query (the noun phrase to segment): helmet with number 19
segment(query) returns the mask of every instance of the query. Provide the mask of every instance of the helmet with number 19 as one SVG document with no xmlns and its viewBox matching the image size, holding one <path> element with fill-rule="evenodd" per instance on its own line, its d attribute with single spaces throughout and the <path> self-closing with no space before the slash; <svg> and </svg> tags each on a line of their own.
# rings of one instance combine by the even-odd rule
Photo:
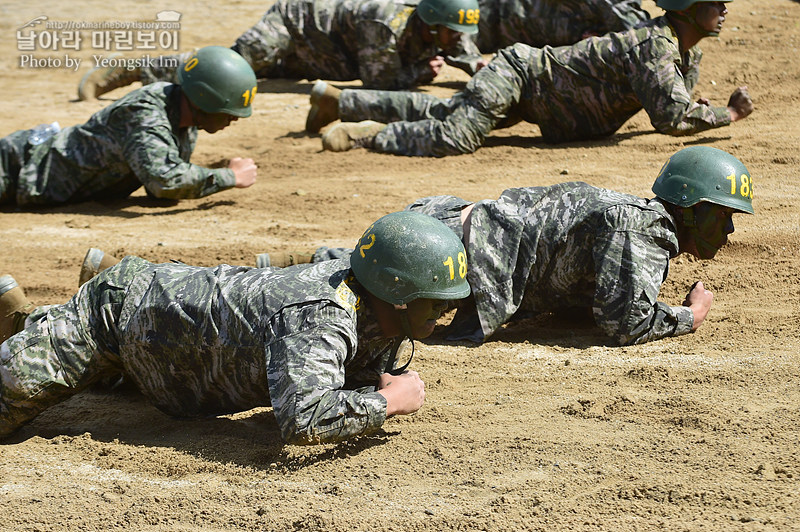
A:
<svg viewBox="0 0 800 532">
<path fill-rule="evenodd" d="M 444 26 L 456 32 L 471 34 L 477 33 L 480 12 L 478 0 L 421 0 L 415 10 L 424 23 L 430 26 Z"/>
</svg>

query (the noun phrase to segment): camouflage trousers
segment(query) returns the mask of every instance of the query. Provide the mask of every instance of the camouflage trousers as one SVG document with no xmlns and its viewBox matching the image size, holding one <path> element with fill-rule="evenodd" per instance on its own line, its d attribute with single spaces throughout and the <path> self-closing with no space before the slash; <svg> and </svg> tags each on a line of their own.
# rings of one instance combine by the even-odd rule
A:
<svg viewBox="0 0 800 532">
<path fill-rule="evenodd" d="M 494 129 L 510 126 L 524 119 L 530 121 L 530 114 L 523 110 L 528 89 L 525 76 L 520 73 L 526 70 L 526 59 L 518 57 L 512 48 L 502 51 L 486 66 L 471 78 L 464 90 L 445 100 L 425 93 L 366 90 L 346 90 L 342 92 L 339 103 L 339 114 L 342 121 L 373 120 L 389 124 L 375 138 L 374 149 L 380 152 L 412 156 L 429 156 L 440 157 L 474 152 L 482 145 L 487 135 Z"/>
<path fill-rule="evenodd" d="M 30 130 L 21 130 L 0 139 L 0 205 L 10 203 L 16 203 L 16 191 L 19 174 L 21 169 L 24 164 L 26 154 L 30 147 L 27 141 L 30 134 Z"/>
<path fill-rule="evenodd" d="M 65 400 L 83 390 L 100 378 L 121 370 L 117 325 L 120 312 L 129 284 L 137 274 L 148 267 L 150 263 L 136 257 L 128 257 L 119 264 L 103 272 L 82 286 L 69 302 L 35 310 L 26 328 L 0 345 L 0 437 L 6 436 L 34 418 L 47 408 Z"/>
</svg>

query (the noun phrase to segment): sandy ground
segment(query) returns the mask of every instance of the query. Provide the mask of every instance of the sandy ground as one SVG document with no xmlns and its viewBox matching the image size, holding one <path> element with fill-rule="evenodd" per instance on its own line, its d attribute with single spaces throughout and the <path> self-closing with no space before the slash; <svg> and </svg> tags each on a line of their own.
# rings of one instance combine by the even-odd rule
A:
<svg viewBox="0 0 800 532">
<path fill-rule="evenodd" d="M 748 85 L 757 109 L 748 120 L 690 138 L 656 135 L 642 112 L 608 140 L 551 146 L 542 142 L 536 126 L 524 124 L 494 134 L 477 154 L 437 160 L 403 158 L 358 151 L 341 154 L 322 152 L 319 137 L 302 133 L 311 83 L 277 80 L 261 83 L 253 116 L 212 137 L 202 132 L 193 162 L 214 166 L 233 156 L 251 156 L 260 167 L 259 181 L 250 189 L 227 191 L 202 200 L 154 204 L 140 191 L 127 200 L 110 204 L 90 203 L 25 212 L 10 208 L 0 209 L 0 271 L 13 274 L 38 304 L 63 302 L 76 290 L 79 264 L 88 246 L 160 261 L 176 258 L 195 264 L 254 263 L 255 253 L 352 244 L 369 222 L 425 195 L 451 193 L 473 200 L 497 197 L 504 188 L 579 180 L 649 198 L 652 181 L 668 155 L 685 146 L 701 144 L 728 150 L 745 162 L 756 180 L 755 216 L 738 215 L 730 244 L 712 262 L 677 257 L 660 297 L 678 305 L 694 280 L 703 280 L 716 296 L 706 324 L 695 334 L 634 347 L 610 347 L 595 327 L 545 316 L 508 327 L 483 346 L 449 345 L 432 340 L 421 345 L 414 365 L 427 383 L 427 403 L 416 415 L 389 420 L 381 433 L 338 446 L 295 447 L 282 445 L 269 408 L 208 420 L 175 420 L 160 413 L 134 392 L 86 393 L 46 412 L 0 449 L 0 529 L 17 531 L 88 530 L 196 531 L 247 530 L 800 530 L 800 415 L 798 237 L 800 97 L 800 3 L 788 0 L 741 0 L 733 4 L 722 36 L 702 42 L 705 55 L 697 95 L 723 105 L 736 85 Z M 181 48 L 230 43 L 259 18 L 267 6 L 253 0 L 62 2 L 0 5 L 0 135 L 58 119 L 62 126 L 81 122 L 126 91 L 122 88 L 99 102 L 75 102 L 76 85 L 96 50 L 36 52 L 37 57 L 68 55 L 85 60 L 79 69 L 20 67 L 16 29 L 39 14 L 61 21 L 152 20 L 157 12 L 168 8 L 182 12 Z M 460 71 L 447 70 L 427 90 L 443 96 L 462 86 L 466 78 Z M 660 13 L 651 0 L 645 1 L 652 15 Z"/>
</svg>

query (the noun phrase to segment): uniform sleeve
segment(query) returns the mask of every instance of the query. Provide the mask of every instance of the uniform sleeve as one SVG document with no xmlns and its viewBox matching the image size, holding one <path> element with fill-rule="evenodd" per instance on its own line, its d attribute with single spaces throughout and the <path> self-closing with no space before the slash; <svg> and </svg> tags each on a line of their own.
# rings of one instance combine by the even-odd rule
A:
<svg viewBox="0 0 800 532">
<path fill-rule="evenodd" d="M 272 320 L 272 327 L 276 340 L 267 347 L 269 359 L 268 378 L 271 401 L 284 441 L 294 444 L 308 444 L 339 441 L 358 435 L 369 433 L 381 427 L 386 418 L 386 399 L 376 391 L 368 393 L 345 389 L 345 362 L 357 348 L 355 334 L 348 324 L 352 319 L 341 309 L 332 305 L 312 304 L 286 308 Z"/>
<path fill-rule="evenodd" d="M 475 74 L 478 70 L 477 65 L 483 58 L 475 42 L 466 34 L 462 34 L 460 39 L 453 49 L 448 50 L 448 54 L 445 58 L 445 62 L 449 65 L 462 70 L 471 76 Z"/>
<path fill-rule="evenodd" d="M 377 21 L 369 20 L 358 23 L 358 31 L 362 43 L 370 43 L 358 50 L 359 74 L 365 88 L 389 90 L 406 89 L 432 80 L 433 76 L 427 65 L 427 60 L 404 66 L 399 53 L 396 36 L 389 27 Z"/>
<path fill-rule="evenodd" d="M 115 111 L 110 124 L 118 133 L 123 156 L 133 172 L 150 194 L 156 197 L 173 199 L 200 198 L 233 187 L 235 183 L 234 172 L 228 168 L 212 169 L 202 167 L 181 159 L 178 143 L 168 119 L 160 110 L 150 109 L 145 106 L 132 106 Z"/>
<path fill-rule="evenodd" d="M 689 135 L 710 129 L 730 125 L 731 119 L 727 107 L 716 107 L 693 102 L 691 91 L 699 75 L 699 67 L 696 61 L 691 62 L 685 75 L 679 68 L 680 57 L 674 45 L 664 37 L 651 37 L 631 50 L 629 80 L 634 91 L 650 119 L 651 123 L 658 132 L 675 136 Z"/>
<path fill-rule="evenodd" d="M 593 307 L 594 318 L 598 326 L 622 345 L 636 344 L 671 336 L 676 336 L 690 333 L 693 322 L 693 312 L 687 307 L 673 307 L 657 301 L 660 288 L 666 277 L 670 255 L 668 244 L 647 232 L 627 229 L 610 229 L 599 234 L 595 240 L 594 257 L 596 273 L 596 283 Z M 614 227 L 613 223 L 607 227 Z"/>
</svg>

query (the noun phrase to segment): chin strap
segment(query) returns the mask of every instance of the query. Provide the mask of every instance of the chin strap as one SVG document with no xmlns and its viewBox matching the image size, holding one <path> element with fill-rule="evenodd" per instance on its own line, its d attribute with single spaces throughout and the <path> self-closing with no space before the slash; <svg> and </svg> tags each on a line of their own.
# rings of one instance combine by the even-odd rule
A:
<svg viewBox="0 0 800 532">
<path fill-rule="evenodd" d="M 396 376 L 402 374 L 408 367 L 413 359 L 415 352 L 415 346 L 413 336 L 411 333 L 411 329 L 406 310 L 400 310 L 400 316 L 401 326 L 405 336 L 398 336 L 392 347 L 392 353 L 384 372 Z M 410 342 L 412 351 L 407 363 L 399 368 L 394 368 L 399 353 L 407 338 Z"/>
<path fill-rule="evenodd" d="M 695 216 L 694 207 L 684 207 L 682 210 L 682 221 L 683 225 L 692 229 L 696 228 L 696 220 Z"/>
<path fill-rule="evenodd" d="M 705 37 L 715 37 L 719 35 L 719 32 L 715 31 L 708 31 L 701 28 L 696 21 L 696 16 L 697 4 L 694 4 L 686 10 L 689 14 L 689 16 L 685 15 L 681 12 L 675 11 L 671 11 L 671 14 L 677 19 L 690 24 L 693 27 L 702 35 Z"/>
</svg>

